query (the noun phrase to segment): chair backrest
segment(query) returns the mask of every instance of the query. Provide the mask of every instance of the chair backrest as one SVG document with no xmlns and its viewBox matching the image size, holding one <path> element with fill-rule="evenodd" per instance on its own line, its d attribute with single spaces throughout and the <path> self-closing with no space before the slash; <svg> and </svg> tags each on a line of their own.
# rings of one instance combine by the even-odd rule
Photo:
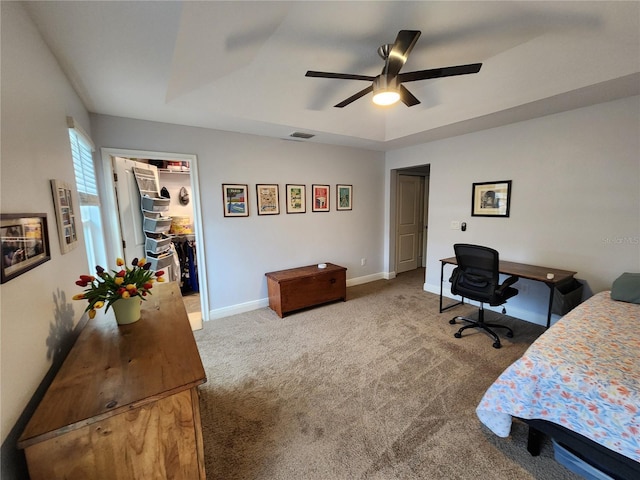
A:
<svg viewBox="0 0 640 480">
<path fill-rule="evenodd" d="M 484 302 L 493 302 L 496 290 L 499 286 L 499 252 L 489 247 L 469 244 L 455 244 L 454 249 L 458 266 L 452 277 L 452 293 L 474 300 Z"/>
</svg>

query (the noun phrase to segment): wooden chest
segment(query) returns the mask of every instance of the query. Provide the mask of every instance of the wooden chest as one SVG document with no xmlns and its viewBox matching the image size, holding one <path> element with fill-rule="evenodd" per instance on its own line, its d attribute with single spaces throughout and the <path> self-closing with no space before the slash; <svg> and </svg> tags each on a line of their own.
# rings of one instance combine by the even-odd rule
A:
<svg viewBox="0 0 640 480">
<path fill-rule="evenodd" d="M 328 262 L 323 270 L 316 265 L 314 265 L 266 273 L 270 308 L 282 317 L 289 312 L 320 304 L 338 300 L 346 301 L 346 268 Z"/>
</svg>

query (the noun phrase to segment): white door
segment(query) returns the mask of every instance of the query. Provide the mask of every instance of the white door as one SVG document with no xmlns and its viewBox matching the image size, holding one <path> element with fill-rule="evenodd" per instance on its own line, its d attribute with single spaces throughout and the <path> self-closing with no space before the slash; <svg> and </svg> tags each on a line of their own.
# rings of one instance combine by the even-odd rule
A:
<svg viewBox="0 0 640 480">
<path fill-rule="evenodd" d="M 401 273 L 418 268 L 421 262 L 423 226 L 422 218 L 424 191 L 424 177 L 400 174 L 397 178 L 397 185 L 396 246 L 396 273 Z"/>
<path fill-rule="evenodd" d="M 145 258 L 145 235 L 143 229 L 143 222 L 140 201 L 140 192 L 132 169 L 135 168 L 148 170 L 153 172 L 158 186 L 158 174 L 155 166 L 119 157 L 113 157 L 114 181 L 118 213 L 123 242 L 124 258 L 127 265 L 135 258 Z"/>
</svg>

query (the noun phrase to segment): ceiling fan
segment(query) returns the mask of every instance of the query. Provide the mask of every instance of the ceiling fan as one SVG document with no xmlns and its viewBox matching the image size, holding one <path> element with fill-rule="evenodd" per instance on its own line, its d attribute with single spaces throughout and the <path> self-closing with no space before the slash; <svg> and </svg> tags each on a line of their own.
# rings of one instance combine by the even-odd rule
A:
<svg viewBox="0 0 640 480">
<path fill-rule="evenodd" d="M 422 32 L 415 30 L 400 30 L 394 43 L 383 45 L 378 48 L 378 54 L 386 62 L 380 75 L 376 76 L 311 71 L 307 71 L 305 77 L 334 78 L 338 79 L 370 81 L 371 85 L 339 103 L 334 106 L 340 109 L 373 91 L 373 102 L 379 105 L 390 105 L 400 100 L 409 107 L 419 104 L 421 102 L 402 84 L 407 82 L 444 77 L 471 74 L 479 72 L 482 63 L 455 66 L 401 73 L 400 72 Z"/>
</svg>

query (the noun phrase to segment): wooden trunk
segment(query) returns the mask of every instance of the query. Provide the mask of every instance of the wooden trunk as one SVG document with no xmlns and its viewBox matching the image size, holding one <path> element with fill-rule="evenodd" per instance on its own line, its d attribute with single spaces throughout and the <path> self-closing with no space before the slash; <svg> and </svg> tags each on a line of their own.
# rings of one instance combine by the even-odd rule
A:
<svg viewBox="0 0 640 480">
<path fill-rule="evenodd" d="M 144 304 L 141 319 L 134 324 L 118 326 L 111 312 L 106 315 L 102 312 L 87 323 L 19 440 L 18 447 L 24 448 L 31 479 L 109 479 L 138 478 L 205 479 L 203 443 L 197 386 L 207 381 L 177 283 L 157 284 Z"/>
<path fill-rule="evenodd" d="M 337 300 L 346 301 L 346 268 L 328 262 L 326 268 L 322 269 L 315 265 L 266 273 L 270 308 L 282 317 L 289 312 L 312 306 Z"/>
</svg>

